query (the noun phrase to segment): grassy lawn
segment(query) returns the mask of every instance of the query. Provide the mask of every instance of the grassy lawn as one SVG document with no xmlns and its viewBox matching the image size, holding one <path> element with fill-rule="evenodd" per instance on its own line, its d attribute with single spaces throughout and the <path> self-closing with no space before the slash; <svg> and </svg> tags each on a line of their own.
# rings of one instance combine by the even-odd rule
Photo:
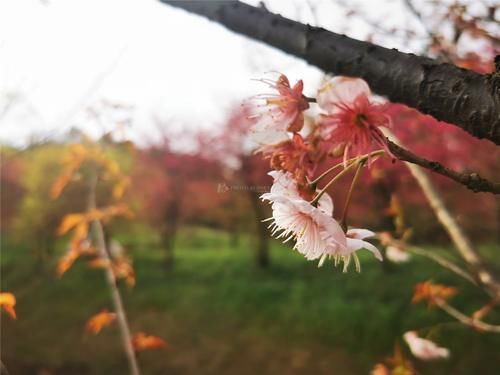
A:
<svg viewBox="0 0 500 375">
<path fill-rule="evenodd" d="M 451 350 L 452 359 L 428 365 L 415 361 L 422 374 L 497 374 L 500 367 L 500 335 L 480 333 L 456 324 L 445 314 L 422 305 L 414 306 L 410 304 L 414 283 L 430 279 L 463 287 L 452 303 L 468 312 L 486 300 L 480 292 L 472 289 L 452 275 L 423 259 L 416 259 L 408 264 L 387 269 L 369 255 L 362 256 L 362 273 L 343 273 L 329 264 L 320 269 L 283 245 L 273 242 L 271 267 L 264 271 L 254 265 L 252 240 L 243 239 L 237 249 L 231 249 L 226 235 L 204 230 L 184 231 L 178 240 L 175 267 L 169 271 L 164 270 L 162 249 L 135 240 L 133 254 L 137 276 L 136 288 L 122 290 L 132 329 L 164 337 L 170 344 L 170 350 L 140 353 L 139 360 L 144 374 L 315 374 L 367 374 L 372 366 L 391 352 L 395 340 L 408 329 L 427 328 L 421 332 Z M 2 290 L 15 292 L 17 299 L 18 321 L 13 321 L 2 315 L 2 357 L 12 374 L 126 374 L 127 370 L 116 326 L 109 327 L 95 337 L 84 333 L 85 320 L 105 307 L 111 308 L 102 271 L 89 269 L 82 263 L 77 264 L 60 280 L 51 272 L 36 272 L 34 259 L 26 249 L 4 245 L 2 251 Z M 500 321 L 498 314 L 490 317 Z"/>
</svg>

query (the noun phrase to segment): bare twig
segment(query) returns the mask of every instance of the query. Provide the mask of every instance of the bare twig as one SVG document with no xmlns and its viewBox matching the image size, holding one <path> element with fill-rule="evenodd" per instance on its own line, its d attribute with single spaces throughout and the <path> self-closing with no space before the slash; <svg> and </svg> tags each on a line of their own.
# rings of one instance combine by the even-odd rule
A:
<svg viewBox="0 0 500 375">
<path fill-rule="evenodd" d="M 110 290 L 115 313 L 122 338 L 123 347 L 129 364 L 131 375 L 140 375 L 137 359 L 132 345 L 131 334 L 120 292 L 117 286 L 115 276 L 111 267 L 111 260 L 106 246 L 104 232 L 101 222 L 95 219 L 92 223 L 92 227 L 96 236 L 97 244 L 97 248 L 99 255 L 105 262 L 106 266 L 104 269 L 108 286 Z M 88 204 L 89 210 L 96 209 L 96 196 L 97 172 L 94 166 L 90 183 L 89 200 Z"/>
<path fill-rule="evenodd" d="M 430 259 L 441 265 L 443 267 L 451 271 L 470 282 L 477 286 L 477 282 L 471 274 L 464 270 L 454 263 L 446 259 L 435 253 L 415 246 L 412 246 L 407 248 L 408 251 L 417 255 L 419 255 Z"/>
<path fill-rule="evenodd" d="M 451 179 L 465 186 L 469 189 L 475 192 L 490 192 L 496 194 L 500 194 L 500 183 L 490 181 L 482 177 L 476 173 L 461 173 L 444 166 L 438 162 L 425 159 L 400 146 L 393 142 L 389 141 L 388 146 L 391 152 L 400 160 L 406 161 L 415 164 Z"/>
<path fill-rule="evenodd" d="M 481 331 L 497 333 L 500 333 L 500 325 L 494 325 L 486 323 L 479 319 L 474 319 L 464 314 L 452 306 L 442 299 L 436 299 L 435 302 L 437 306 L 460 322 L 466 325 Z"/>
<path fill-rule="evenodd" d="M 405 161 L 405 164 L 418 183 L 439 221 L 450 237 L 460 255 L 468 264 L 473 272 L 475 278 L 478 282 L 495 301 L 500 300 L 500 284 L 489 270 L 485 266 L 480 256 L 473 248 L 470 241 L 449 211 L 446 207 L 441 196 L 426 173 L 419 166 Z M 385 130 L 385 133 L 391 137 L 394 141 L 399 142 L 392 132 Z"/>
</svg>

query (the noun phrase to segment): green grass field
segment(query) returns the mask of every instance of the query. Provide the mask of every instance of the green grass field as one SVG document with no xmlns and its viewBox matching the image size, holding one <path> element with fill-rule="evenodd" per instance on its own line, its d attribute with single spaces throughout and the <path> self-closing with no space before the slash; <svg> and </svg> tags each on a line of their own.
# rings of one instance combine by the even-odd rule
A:
<svg viewBox="0 0 500 375">
<path fill-rule="evenodd" d="M 362 255 L 362 273 L 343 273 L 329 264 L 320 269 L 284 245 L 273 243 L 271 268 L 260 270 L 254 264 L 251 239 L 242 240 L 237 249 L 230 249 L 225 235 L 205 230 L 183 231 L 177 243 L 175 267 L 168 272 L 164 268 L 162 251 L 147 241 L 134 241 L 133 254 L 138 283 L 134 289 L 122 288 L 132 330 L 164 337 L 172 347 L 167 351 L 141 352 L 139 359 L 143 374 L 303 374 L 368 374 L 371 367 L 391 352 L 395 341 L 407 330 L 425 328 L 422 333 L 451 350 L 452 356 L 449 360 L 428 364 L 414 361 L 422 374 L 497 374 L 500 367 L 500 335 L 480 333 L 459 325 L 442 312 L 419 305 L 410 305 L 414 283 L 428 279 L 460 286 L 462 292 L 452 300 L 454 304 L 469 312 L 486 300 L 480 291 L 471 289 L 457 278 L 424 259 L 416 259 L 408 264 L 386 269 L 368 254 Z M 111 307 L 102 271 L 89 269 L 84 263 L 78 263 L 60 280 L 53 273 L 35 271 L 35 261 L 28 250 L 4 244 L 2 251 L 2 290 L 16 293 L 18 320 L 14 321 L 2 315 L 2 359 L 13 374 L 127 374 L 117 326 L 108 327 L 96 336 L 85 334 L 84 327 L 87 319 L 105 307 Z M 500 321 L 499 314 L 490 317 Z"/>
</svg>

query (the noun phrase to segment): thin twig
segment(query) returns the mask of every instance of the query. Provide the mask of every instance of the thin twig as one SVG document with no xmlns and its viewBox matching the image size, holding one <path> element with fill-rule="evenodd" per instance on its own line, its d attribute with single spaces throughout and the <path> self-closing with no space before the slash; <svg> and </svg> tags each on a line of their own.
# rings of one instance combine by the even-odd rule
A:
<svg viewBox="0 0 500 375">
<path fill-rule="evenodd" d="M 358 165 L 346 198 L 345 204 L 343 210 L 340 223 L 343 228 L 347 228 L 347 223 L 346 219 L 353 191 L 358 180 L 362 169 L 364 165 L 366 160 L 362 160 L 358 162 Z"/>
<path fill-rule="evenodd" d="M 420 166 L 407 162 L 404 163 L 418 183 L 439 221 L 450 237 L 461 257 L 468 263 L 472 270 L 477 281 L 494 300 L 500 300 L 500 284 L 489 270 L 485 266 L 480 256 L 473 248 L 469 239 L 446 207 L 441 196 L 428 176 Z M 391 137 L 394 141 L 399 142 L 393 133 L 385 129 L 385 133 Z"/>
<path fill-rule="evenodd" d="M 132 345 L 131 334 L 120 292 L 117 286 L 115 276 L 111 267 L 111 260 L 106 246 L 104 232 L 101 222 L 95 219 L 92 223 L 92 227 L 95 233 L 97 242 L 97 248 L 99 255 L 105 262 L 106 266 L 104 269 L 107 283 L 110 290 L 115 313 L 122 338 L 123 347 L 129 364 L 131 375 L 140 375 L 137 359 Z M 89 210 L 96 209 L 96 196 L 97 172 L 94 166 L 90 182 L 89 203 L 88 201 Z"/>
<path fill-rule="evenodd" d="M 494 194 L 500 194 L 500 183 L 490 181 L 480 176 L 476 173 L 461 173 L 444 166 L 438 162 L 428 160 L 412 153 L 412 152 L 400 146 L 393 142 L 388 141 L 388 146 L 391 152 L 400 160 L 409 162 L 430 170 L 441 175 L 449 178 L 465 186 L 469 189 L 475 192 L 490 192 Z"/>
<path fill-rule="evenodd" d="M 321 197 L 328 189 L 328 188 L 332 186 L 334 182 L 335 182 L 339 179 L 344 175 L 349 172 L 351 168 L 356 164 L 352 163 L 345 168 L 329 181 L 310 203 L 312 204 L 310 205 L 316 205 Z"/>
<path fill-rule="evenodd" d="M 478 319 L 474 319 L 464 314 L 452 306 L 442 299 L 436 299 L 435 302 L 437 306 L 460 322 L 466 325 L 482 331 L 497 333 L 500 333 L 500 325 L 493 325 L 482 321 Z"/>
<path fill-rule="evenodd" d="M 442 44 L 441 40 L 437 37 L 435 31 L 433 30 L 427 25 L 423 16 L 417 9 L 414 5 L 411 0 L 405 0 L 404 2 L 409 10 L 420 23 L 424 29 L 426 33 L 433 43 L 440 45 Z M 441 48 L 440 54 L 446 62 L 451 62 L 452 60 L 448 52 L 442 49 Z M 427 53 L 430 48 L 432 44 L 428 44 L 424 52 Z"/>
<path fill-rule="evenodd" d="M 471 274 L 464 270 L 454 263 L 448 260 L 433 252 L 420 248 L 412 246 L 407 248 L 408 251 L 415 254 L 428 258 L 434 261 L 439 264 L 443 267 L 451 271 L 470 282 L 477 286 L 477 282 Z"/>
</svg>

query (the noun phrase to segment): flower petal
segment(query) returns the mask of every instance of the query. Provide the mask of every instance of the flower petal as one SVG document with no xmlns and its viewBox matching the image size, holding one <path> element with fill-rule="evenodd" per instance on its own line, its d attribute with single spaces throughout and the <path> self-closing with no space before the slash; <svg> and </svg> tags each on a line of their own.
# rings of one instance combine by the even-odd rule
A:
<svg viewBox="0 0 500 375">
<path fill-rule="evenodd" d="M 383 260 L 382 256 L 380 252 L 375 246 L 368 242 L 360 239 L 347 238 L 347 246 L 349 250 L 350 253 L 354 252 L 361 249 L 365 249 L 368 250 L 373 253 L 376 258 L 381 261 Z"/>
<path fill-rule="evenodd" d="M 335 112 L 337 109 L 337 104 L 349 104 L 354 102 L 358 96 L 363 95 L 370 96 L 371 92 L 369 86 L 363 79 L 350 77 L 338 76 L 326 82 L 320 89 L 317 96 L 317 101 L 320 107 L 329 112 Z"/>
<path fill-rule="evenodd" d="M 352 228 L 347 231 L 347 236 L 351 238 L 358 239 L 363 239 L 375 236 L 375 233 L 369 230 L 365 229 L 360 229 Z"/>
</svg>

